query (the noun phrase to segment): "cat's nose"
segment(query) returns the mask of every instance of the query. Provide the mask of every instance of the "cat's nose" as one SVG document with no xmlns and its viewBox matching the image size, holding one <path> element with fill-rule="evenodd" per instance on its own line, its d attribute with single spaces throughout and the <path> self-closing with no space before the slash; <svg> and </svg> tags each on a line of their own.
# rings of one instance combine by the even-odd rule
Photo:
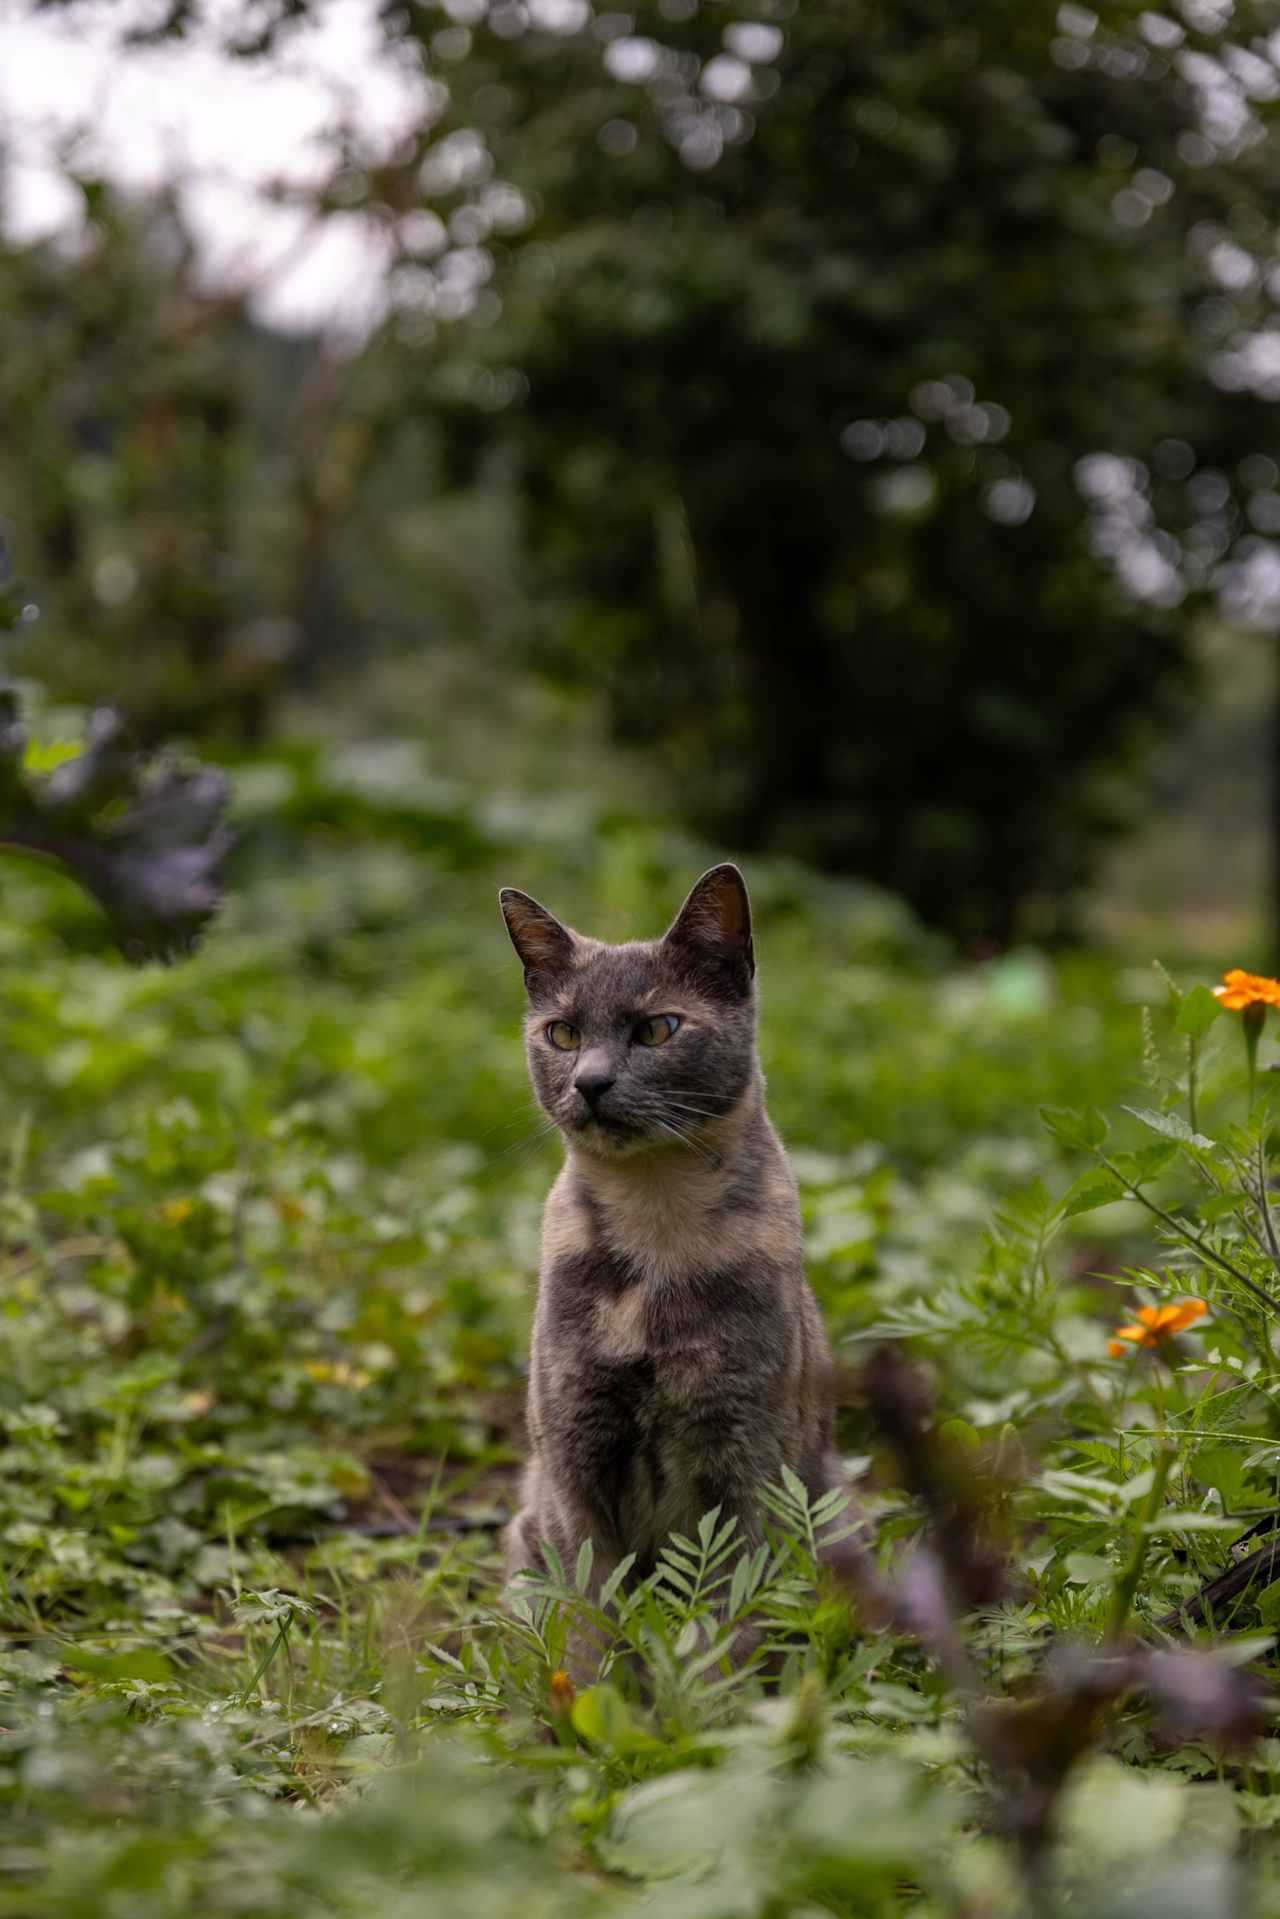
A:
<svg viewBox="0 0 1280 1919">
<path fill-rule="evenodd" d="M 593 1108 L 606 1091 L 615 1083 L 615 1075 L 606 1067 L 584 1065 L 574 1078 L 575 1089 L 582 1094 L 587 1103 Z"/>
</svg>

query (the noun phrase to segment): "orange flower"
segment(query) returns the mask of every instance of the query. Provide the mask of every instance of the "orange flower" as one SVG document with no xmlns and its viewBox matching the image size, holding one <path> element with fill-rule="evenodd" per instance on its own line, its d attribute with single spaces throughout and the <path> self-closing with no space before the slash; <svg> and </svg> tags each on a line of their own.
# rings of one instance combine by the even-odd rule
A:
<svg viewBox="0 0 1280 1919">
<path fill-rule="evenodd" d="M 1189 1299 L 1182 1302 L 1140 1307 L 1137 1312 L 1137 1323 L 1120 1327 L 1108 1344 L 1108 1352 L 1113 1357 L 1124 1357 L 1130 1345 L 1146 1348 L 1158 1347 L 1162 1338 L 1184 1330 L 1207 1312 L 1206 1302 L 1196 1299 Z"/>
<path fill-rule="evenodd" d="M 548 1705 L 549 1713 L 553 1720 L 566 1720 L 572 1710 L 575 1698 L 575 1689 L 568 1673 L 562 1669 L 557 1669 L 551 1674 L 548 1686 Z"/>
<path fill-rule="evenodd" d="M 1244 1010 L 1255 1005 L 1280 1007 L 1280 981 L 1266 976 L 1253 975 L 1237 968 L 1224 973 L 1223 984 L 1212 989 L 1226 1010 Z"/>
</svg>

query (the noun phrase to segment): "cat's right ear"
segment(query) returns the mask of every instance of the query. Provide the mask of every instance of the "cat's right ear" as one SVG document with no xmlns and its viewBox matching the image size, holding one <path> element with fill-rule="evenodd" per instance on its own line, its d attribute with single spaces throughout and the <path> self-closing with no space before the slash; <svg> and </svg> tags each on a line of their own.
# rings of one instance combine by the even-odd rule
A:
<svg viewBox="0 0 1280 1919">
<path fill-rule="evenodd" d="M 574 964 L 576 936 L 531 896 L 512 888 L 503 888 L 499 894 L 499 902 L 511 941 L 523 965 L 526 988 L 532 990 L 540 976 L 564 972 Z"/>
</svg>

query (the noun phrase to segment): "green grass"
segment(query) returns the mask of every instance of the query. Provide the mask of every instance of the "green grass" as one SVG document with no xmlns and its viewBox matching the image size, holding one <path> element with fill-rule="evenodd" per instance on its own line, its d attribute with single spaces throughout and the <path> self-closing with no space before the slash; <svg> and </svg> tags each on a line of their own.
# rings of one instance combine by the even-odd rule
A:
<svg viewBox="0 0 1280 1919">
<path fill-rule="evenodd" d="M 957 1701 L 911 1635 L 877 1629 L 816 1571 L 801 1510 L 779 1508 L 771 1553 L 733 1588 L 737 1613 L 785 1647 L 780 1678 L 734 1677 L 719 1658 L 705 1594 L 735 1572 L 733 1541 L 696 1541 L 651 1592 L 616 1599 L 600 1626 L 603 1681 L 571 1698 L 553 1676 L 576 1612 L 577 1568 L 561 1568 L 519 1618 L 499 1609 L 497 1530 L 513 1495 L 540 1206 L 557 1154 L 536 1136 L 519 1043 L 520 978 L 495 906 L 499 882 L 518 883 L 597 934 L 656 932 L 714 853 L 608 806 L 442 783 L 408 746 L 293 749 L 237 769 L 242 844 L 232 905 L 200 956 L 173 971 L 130 972 L 103 946 L 97 921 L 60 880 L 9 863 L 0 877 L 0 1258 L 3 1586 L 0 1915 L 149 1919 L 647 1912 L 712 1918 L 1018 1911 L 1014 1849 L 983 1824 L 983 1782 Z M 1142 1539 L 1134 1612 L 1143 1631 L 1220 1565 L 1249 1514 L 1273 1504 L 1279 1443 L 1266 1352 L 1248 1304 L 1129 1203 L 1064 1218 L 1056 1202 L 1089 1159 L 1083 1135 L 1041 1125 L 1038 1107 L 1171 1107 L 1183 1051 L 1145 957 L 1015 955 L 960 966 L 889 899 L 779 863 L 752 868 L 770 1102 L 800 1175 L 815 1285 L 850 1378 L 876 1332 L 899 1336 L 932 1369 L 951 1446 L 961 1448 L 1015 1570 L 1007 1598 L 967 1628 L 985 1687 L 1029 1696 L 1051 1639 L 1101 1633 Z M 1280 1743 L 1264 1740 L 1245 1764 L 1192 1737 L 1163 1741 L 1140 1697 L 1118 1704 L 1074 1778 L 1045 1899 L 1088 1913 L 1237 1912 L 1244 1870 L 1269 1899 Z M 1161 1289 L 1210 1298 L 1214 1318 L 1185 1336 L 1184 1360 L 1218 1351 L 1217 1372 L 1106 1357 L 1107 1331 Z M 888 1557 L 919 1524 L 902 1480 L 852 1391 L 841 1438 Z M 1238 1112 L 1237 1038 L 1224 1020 L 1205 1040 L 1205 1125 Z M 1134 1530 L 1158 1429 L 1178 1432 L 1163 1532 Z M 1217 1631 L 1267 1633 L 1275 1610 L 1255 1592 Z M 1207 1174 L 1159 1168 L 1165 1198 Z M 1157 1010 L 1144 1076 L 1142 1007 Z"/>
</svg>

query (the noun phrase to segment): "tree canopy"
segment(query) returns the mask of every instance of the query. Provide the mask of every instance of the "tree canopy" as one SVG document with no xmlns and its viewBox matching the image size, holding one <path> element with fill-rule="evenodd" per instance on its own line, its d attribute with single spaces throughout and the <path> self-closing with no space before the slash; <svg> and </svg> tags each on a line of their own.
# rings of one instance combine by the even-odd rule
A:
<svg viewBox="0 0 1280 1919">
<path fill-rule="evenodd" d="M 1265 620 L 1277 476 L 1253 371 L 1270 319 L 1262 203 L 1276 169 L 1272 142 L 1223 54 L 1163 17 L 990 3 L 965 12 L 920 0 L 888 10 L 833 0 L 747 22 L 712 4 L 592 18 L 573 36 L 514 30 L 510 8 L 471 24 L 422 177 L 451 183 L 449 235 L 472 240 L 435 267 L 435 300 L 448 308 L 460 256 L 483 252 L 473 323 L 443 378 L 472 394 L 518 452 L 540 647 L 566 672 L 607 677 L 621 730 L 662 744 L 698 817 L 740 843 L 780 847 L 889 881 L 961 934 L 1006 936 L 1021 918 L 1057 919 L 1103 831 L 1124 815 L 1123 774 L 1186 683 L 1190 609 L 1225 589 Z M 511 186 L 531 210 L 518 239 L 494 233 Z"/>
<path fill-rule="evenodd" d="M 387 40 L 424 72 L 422 125 L 391 152 L 344 125 L 315 211 L 355 209 L 392 243 L 385 328 L 358 360 L 372 371 L 358 428 L 294 455 L 288 486 L 252 522 L 291 554 L 282 573 L 313 584 L 343 522 L 359 522 L 364 546 L 399 500 L 436 497 L 444 442 L 447 480 L 511 500 L 521 529 L 519 625 L 488 618 L 484 636 L 568 680 L 606 686 L 619 735 L 657 750 L 689 817 L 741 847 L 777 848 L 886 881 L 967 940 L 1062 928 L 1101 841 L 1131 814 L 1144 749 L 1188 693 L 1195 617 L 1207 608 L 1268 632 L 1280 615 L 1280 471 L 1270 449 L 1280 369 L 1274 311 L 1275 6 L 1188 0 L 1177 14 L 982 0 L 961 18 L 940 0 L 817 0 L 793 9 L 780 0 L 646 0 L 623 15 L 576 0 L 450 0 L 382 12 Z M 215 382 L 222 419 L 193 504 L 181 486 L 187 438 L 214 430 L 197 404 L 178 438 L 152 430 L 174 356 L 142 344 L 141 405 L 115 428 L 132 514 L 148 486 L 218 555 L 179 621 L 188 660 L 216 654 L 231 685 L 245 653 L 243 526 L 233 475 L 246 444 L 234 333 L 223 330 Z M 220 14 L 241 58 L 283 46 L 312 9 L 291 3 Z M 187 33 L 206 18 L 196 3 L 174 6 L 150 31 Z M 147 566 L 157 633 L 170 628 L 165 566 Z M 312 483 L 336 459 L 346 478 L 335 497 Z M 324 616 L 284 594 L 288 620 Z"/>
</svg>

